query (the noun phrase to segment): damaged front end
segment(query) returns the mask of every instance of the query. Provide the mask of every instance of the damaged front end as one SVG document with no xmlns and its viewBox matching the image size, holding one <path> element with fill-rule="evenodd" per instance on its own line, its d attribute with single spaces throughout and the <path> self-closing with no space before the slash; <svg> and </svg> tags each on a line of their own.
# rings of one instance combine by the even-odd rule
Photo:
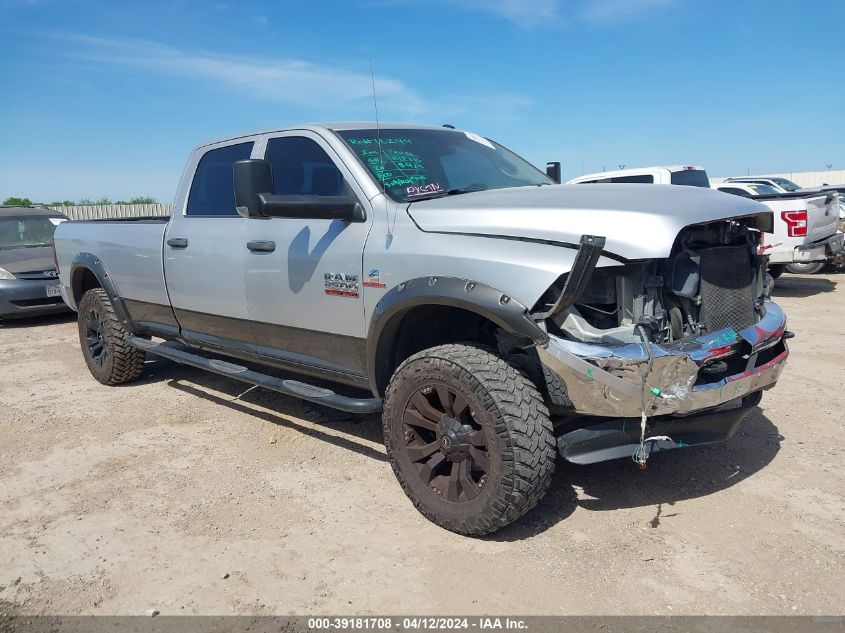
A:
<svg viewBox="0 0 845 633">
<path fill-rule="evenodd" d="M 768 298 L 765 283 L 766 258 L 758 254 L 759 229 L 753 219 L 721 221 L 682 230 L 668 258 L 595 269 L 602 238 L 585 237 L 572 271 L 548 291 L 532 313 L 544 325 L 550 337 L 548 346 L 537 348 L 553 407 L 577 419 L 559 439 L 560 452 L 569 460 L 584 463 L 631 455 L 637 447 L 648 452 L 727 439 L 763 392 L 775 385 L 788 357 L 786 319 L 780 307 Z M 657 439 L 643 446 L 644 434 Z M 647 428 L 639 423 L 647 418 Z"/>
</svg>

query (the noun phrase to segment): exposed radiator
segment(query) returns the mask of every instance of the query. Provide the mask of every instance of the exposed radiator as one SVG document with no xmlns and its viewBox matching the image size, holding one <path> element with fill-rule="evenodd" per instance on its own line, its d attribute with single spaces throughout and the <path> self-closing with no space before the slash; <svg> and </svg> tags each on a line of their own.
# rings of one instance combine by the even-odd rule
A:
<svg viewBox="0 0 845 633">
<path fill-rule="evenodd" d="M 748 246 L 721 246 L 700 251 L 701 301 L 700 320 L 710 333 L 729 326 L 737 330 L 744 328 L 756 322 L 752 285 L 754 272 L 752 268 L 751 257 Z"/>
</svg>

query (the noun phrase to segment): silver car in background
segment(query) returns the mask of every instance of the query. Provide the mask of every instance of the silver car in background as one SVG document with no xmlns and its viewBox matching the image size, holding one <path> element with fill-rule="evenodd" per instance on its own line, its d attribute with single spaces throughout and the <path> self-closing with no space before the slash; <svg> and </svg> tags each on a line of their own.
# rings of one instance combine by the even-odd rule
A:
<svg viewBox="0 0 845 633">
<path fill-rule="evenodd" d="M 56 226 L 67 219 L 64 215 L 46 208 L 9 206 L 0 208 L 0 319 L 64 312 L 69 309 L 61 297 L 58 273 L 53 251 L 53 236 Z"/>
</svg>

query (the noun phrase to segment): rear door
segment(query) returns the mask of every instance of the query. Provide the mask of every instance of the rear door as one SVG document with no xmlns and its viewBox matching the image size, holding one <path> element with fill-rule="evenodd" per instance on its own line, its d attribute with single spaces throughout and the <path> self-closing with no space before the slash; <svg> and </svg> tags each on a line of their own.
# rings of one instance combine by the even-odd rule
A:
<svg viewBox="0 0 845 633">
<path fill-rule="evenodd" d="M 372 215 L 367 199 L 340 158 L 323 138 L 311 131 L 295 130 L 266 136 L 261 143 L 267 150 L 258 152 L 272 165 L 275 194 L 340 196 L 350 190 L 366 208 L 366 222 L 351 222 L 335 219 L 249 218 L 242 241 L 246 245 L 244 267 L 247 302 L 256 343 L 261 353 L 279 357 L 283 360 L 342 374 L 365 375 L 366 328 L 362 288 L 363 249 L 372 223 Z"/>
<path fill-rule="evenodd" d="M 250 158 L 254 147 L 254 140 L 245 141 L 241 139 L 210 146 L 194 155 L 183 178 L 192 178 L 188 193 L 174 206 L 172 219 L 165 236 L 164 261 L 167 290 L 184 337 L 195 342 L 227 347 L 235 347 L 253 340 L 246 303 L 243 272 L 245 219 L 239 216 L 235 209 L 233 181 L 233 162 Z"/>
</svg>

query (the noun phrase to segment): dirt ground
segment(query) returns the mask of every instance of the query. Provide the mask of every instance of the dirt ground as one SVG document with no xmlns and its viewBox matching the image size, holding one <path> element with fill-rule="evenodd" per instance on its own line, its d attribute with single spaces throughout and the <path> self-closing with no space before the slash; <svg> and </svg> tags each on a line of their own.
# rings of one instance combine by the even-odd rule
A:
<svg viewBox="0 0 845 633">
<path fill-rule="evenodd" d="M 845 611 L 845 425 L 841 411 L 845 366 L 842 353 L 845 276 L 823 275 L 805 278 L 785 275 L 774 293 L 787 311 L 796 337 L 791 343 L 792 356 L 780 383 L 746 421 L 739 435 L 724 445 L 656 454 L 642 473 L 628 460 L 582 467 L 559 463 L 552 490 L 541 505 L 518 523 L 491 537 L 477 540 L 452 534 L 426 521 L 404 496 L 385 459 L 378 416 L 355 419 L 257 389 L 245 393 L 241 383 L 160 361 L 150 361 L 142 380 L 122 387 L 103 387 L 89 376 L 79 352 L 74 316 L 33 319 L 0 327 L 0 604 L 7 612 L 64 614 L 239 614 L 840 614 Z"/>
</svg>

